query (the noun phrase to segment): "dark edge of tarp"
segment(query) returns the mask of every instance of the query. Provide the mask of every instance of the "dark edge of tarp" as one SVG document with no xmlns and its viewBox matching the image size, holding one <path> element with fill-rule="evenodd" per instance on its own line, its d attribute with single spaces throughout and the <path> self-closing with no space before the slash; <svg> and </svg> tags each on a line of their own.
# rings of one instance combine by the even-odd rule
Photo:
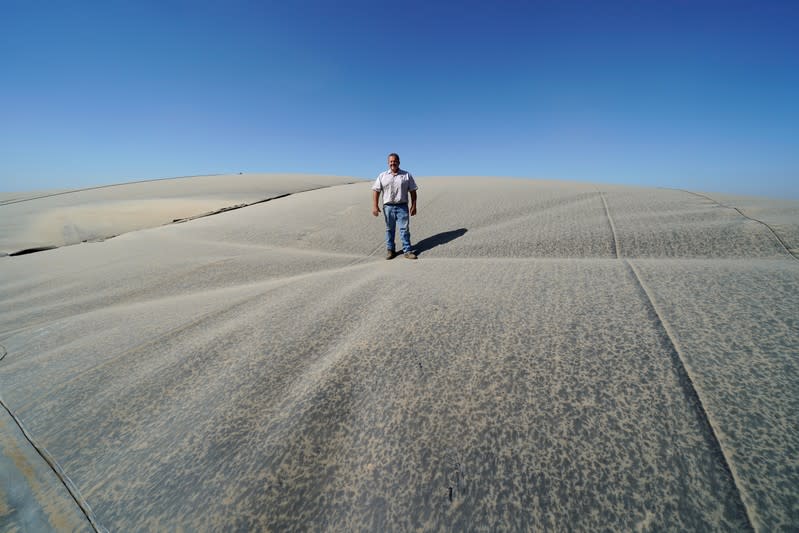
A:
<svg viewBox="0 0 799 533">
<path fill-rule="evenodd" d="M 29 248 L 10 253 L 7 255 L 12 257 L 30 254 L 54 249 L 59 248 L 56 246 L 43 246 L 39 247 Z"/>
</svg>

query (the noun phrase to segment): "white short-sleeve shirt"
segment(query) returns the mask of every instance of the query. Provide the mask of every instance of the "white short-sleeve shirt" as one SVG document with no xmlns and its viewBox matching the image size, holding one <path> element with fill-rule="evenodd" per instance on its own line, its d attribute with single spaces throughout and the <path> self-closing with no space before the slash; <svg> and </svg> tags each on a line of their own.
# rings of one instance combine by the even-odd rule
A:
<svg viewBox="0 0 799 533">
<path fill-rule="evenodd" d="M 417 190 L 418 188 L 413 177 L 409 172 L 399 169 L 396 175 L 392 174 L 391 171 L 383 171 L 377 178 L 372 186 L 372 190 L 382 192 L 383 204 L 408 203 L 408 192 Z"/>
</svg>

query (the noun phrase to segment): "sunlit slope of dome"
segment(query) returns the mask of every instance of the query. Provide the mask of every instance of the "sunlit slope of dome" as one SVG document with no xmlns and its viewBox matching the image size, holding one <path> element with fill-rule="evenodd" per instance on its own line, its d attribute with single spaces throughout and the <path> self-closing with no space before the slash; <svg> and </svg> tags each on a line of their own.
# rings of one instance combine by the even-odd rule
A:
<svg viewBox="0 0 799 533">
<path fill-rule="evenodd" d="M 371 216 L 369 182 L 335 183 L 204 218 L 126 233 L 115 238 L 0 260 L 0 343 L 8 354 L 0 361 L 0 396 L 31 437 L 33 444 L 4 431 L 2 443 L 46 450 L 74 487 L 75 509 L 109 530 L 153 529 L 514 530 L 780 530 L 799 523 L 797 457 L 799 446 L 799 263 L 791 251 L 799 240 L 799 203 L 719 197 L 709 193 L 531 180 L 419 177 L 419 212 L 410 227 L 419 261 L 384 260 L 383 222 Z M 25 493 L 45 508 L 54 497 L 33 485 Z M 15 513 L 0 513 L 0 523 L 16 524 Z M 46 477 L 47 464 L 28 467 Z"/>
<path fill-rule="evenodd" d="M 128 232 L 204 216 L 259 203 L 289 194 L 355 181 L 350 178 L 300 174 L 230 174 L 183 177 L 107 185 L 75 190 L 61 190 L 0 194 L 0 254 L 11 254 L 26 250 L 55 247 L 103 240 Z"/>
</svg>

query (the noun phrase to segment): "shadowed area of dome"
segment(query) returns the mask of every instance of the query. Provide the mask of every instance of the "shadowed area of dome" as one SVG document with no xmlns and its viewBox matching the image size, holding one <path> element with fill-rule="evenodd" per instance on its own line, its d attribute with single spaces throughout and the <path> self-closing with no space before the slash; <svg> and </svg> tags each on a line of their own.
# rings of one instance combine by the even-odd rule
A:
<svg viewBox="0 0 799 533">
<path fill-rule="evenodd" d="M 138 227 L 113 239 L 0 259 L 0 342 L 8 354 L 0 361 L 0 397 L 37 444 L 47 451 L 103 526 L 111 530 L 172 529 L 499 530 L 781 530 L 798 523 L 799 451 L 799 262 L 794 255 L 799 238 L 799 203 L 668 190 L 547 181 L 482 178 L 419 178 L 419 213 L 410 223 L 419 261 L 383 260 L 383 222 L 370 214 L 370 183 L 345 178 L 244 177 L 248 199 L 276 197 L 269 201 L 185 222 L 163 225 L 141 216 Z M 93 203 L 78 192 L 56 196 L 0 205 L 3 240 L 24 247 L 45 246 L 54 211 L 68 212 L 78 227 Z M 155 199 L 166 213 L 198 190 L 193 177 L 172 182 L 167 200 L 148 184 L 140 184 L 143 199 L 128 198 L 134 211 Z M 235 202 L 228 179 L 203 177 L 203 197 Z M 33 457 L 32 444 L 3 426 L 3 451 L 12 443 Z M 53 493 L 25 488 L 29 507 L 51 505 Z M 0 524 L 19 524 L 7 501 L 0 503 Z M 9 209 L 25 204 L 25 228 Z M 109 206 L 112 187 L 93 201 Z M 31 463 L 44 477 L 49 466 Z"/>
</svg>

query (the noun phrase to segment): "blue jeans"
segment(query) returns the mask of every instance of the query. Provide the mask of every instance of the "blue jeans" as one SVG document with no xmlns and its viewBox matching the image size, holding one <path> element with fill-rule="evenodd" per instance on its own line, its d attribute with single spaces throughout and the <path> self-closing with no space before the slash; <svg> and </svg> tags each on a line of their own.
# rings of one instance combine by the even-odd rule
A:
<svg viewBox="0 0 799 533">
<path fill-rule="evenodd" d="M 409 209 L 407 204 L 384 204 L 383 211 L 386 224 L 386 246 L 388 250 L 395 251 L 395 245 L 394 243 L 396 226 L 399 225 L 400 237 L 402 242 L 403 252 L 407 252 L 411 251 L 411 246 L 409 226 Z"/>
</svg>

